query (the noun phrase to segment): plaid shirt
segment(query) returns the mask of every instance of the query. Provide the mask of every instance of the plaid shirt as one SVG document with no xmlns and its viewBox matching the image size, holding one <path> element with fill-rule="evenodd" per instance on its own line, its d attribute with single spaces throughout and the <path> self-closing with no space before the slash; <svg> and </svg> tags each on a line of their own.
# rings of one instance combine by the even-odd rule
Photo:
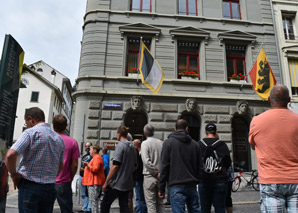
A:
<svg viewBox="0 0 298 213">
<path fill-rule="evenodd" d="M 63 140 L 60 135 L 55 132 L 51 129 L 49 124 L 45 123 L 39 123 L 33 127 L 25 130 L 22 134 L 20 138 L 15 142 L 11 148 L 17 152 L 21 156 L 18 171 L 18 173 L 22 174 L 25 179 L 35 182 L 44 184 L 49 183 L 55 183 L 59 167 L 59 163 L 62 162 L 63 164 L 64 156 L 64 144 Z"/>
</svg>

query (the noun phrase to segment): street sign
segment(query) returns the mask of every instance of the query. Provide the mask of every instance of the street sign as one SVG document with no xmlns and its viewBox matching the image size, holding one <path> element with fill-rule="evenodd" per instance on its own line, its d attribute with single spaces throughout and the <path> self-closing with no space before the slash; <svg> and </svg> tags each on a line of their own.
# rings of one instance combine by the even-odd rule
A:
<svg viewBox="0 0 298 213">
<path fill-rule="evenodd" d="M 116 147 L 118 143 L 119 142 L 103 142 L 103 146 L 109 149 L 110 150 L 114 150 Z"/>
<path fill-rule="evenodd" d="M 122 109 L 122 104 L 120 103 L 104 103 L 104 109 Z"/>
</svg>

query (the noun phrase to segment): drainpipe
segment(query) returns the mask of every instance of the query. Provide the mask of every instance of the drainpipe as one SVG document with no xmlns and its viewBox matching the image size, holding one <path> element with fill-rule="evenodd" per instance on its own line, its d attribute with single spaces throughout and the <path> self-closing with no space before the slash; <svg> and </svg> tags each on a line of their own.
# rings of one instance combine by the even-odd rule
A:
<svg viewBox="0 0 298 213">
<path fill-rule="evenodd" d="M 277 51 L 278 63 L 279 67 L 280 79 L 280 84 L 283 84 L 283 76 L 281 64 L 280 51 L 278 38 L 277 36 L 276 25 L 273 6 L 272 0 L 270 0 L 270 3 L 272 15 L 273 26 L 275 35 L 275 39 Z"/>
</svg>

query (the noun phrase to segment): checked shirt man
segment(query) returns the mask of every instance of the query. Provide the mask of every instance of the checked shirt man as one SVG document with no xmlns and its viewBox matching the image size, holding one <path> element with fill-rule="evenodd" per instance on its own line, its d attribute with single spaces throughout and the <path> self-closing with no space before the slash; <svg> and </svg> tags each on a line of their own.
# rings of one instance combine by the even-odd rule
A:
<svg viewBox="0 0 298 213">
<path fill-rule="evenodd" d="M 19 212 L 23 213 L 40 212 L 49 213 L 53 211 L 53 207 L 56 196 L 55 185 L 56 177 L 63 168 L 64 150 L 64 143 L 61 137 L 51 129 L 49 124 L 45 123 L 45 119 L 44 112 L 40 109 L 36 107 L 28 109 L 25 114 L 25 121 L 28 128 L 23 132 L 21 136 L 8 151 L 6 157 L 5 162 L 14 184 L 14 187 L 19 189 L 18 198 Z M 16 170 L 16 161 L 18 156 L 21 156 L 18 170 Z"/>
</svg>

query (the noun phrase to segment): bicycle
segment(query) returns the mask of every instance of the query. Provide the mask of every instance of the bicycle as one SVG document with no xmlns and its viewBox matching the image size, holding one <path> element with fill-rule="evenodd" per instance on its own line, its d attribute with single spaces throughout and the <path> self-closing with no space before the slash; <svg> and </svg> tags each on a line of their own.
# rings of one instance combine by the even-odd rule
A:
<svg viewBox="0 0 298 213">
<path fill-rule="evenodd" d="M 238 176 L 236 176 L 233 182 L 232 187 L 232 191 L 234 192 L 238 191 L 239 188 L 241 183 L 242 179 L 246 181 L 247 182 L 246 186 L 248 186 L 252 185 L 253 188 L 257 191 L 259 191 L 258 174 L 257 170 L 252 170 L 249 181 L 243 174 L 250 174 L 250 172 L 246 172 L 240 171 Z"/>
</svg>

